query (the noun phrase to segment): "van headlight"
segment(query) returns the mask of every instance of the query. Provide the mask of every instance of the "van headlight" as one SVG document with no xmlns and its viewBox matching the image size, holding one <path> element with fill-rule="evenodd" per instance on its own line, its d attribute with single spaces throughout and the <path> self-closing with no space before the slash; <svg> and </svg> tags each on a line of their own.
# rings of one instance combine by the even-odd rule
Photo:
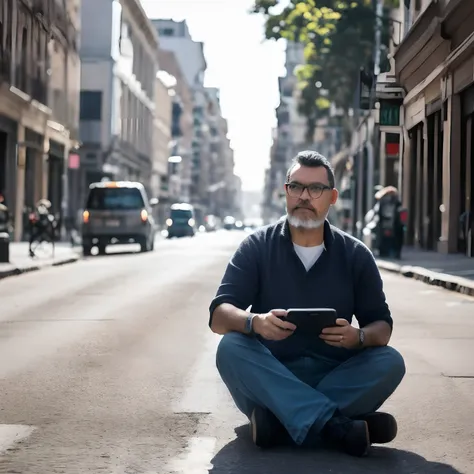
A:
<svg viewBox="0 0 474 474">
<path fill-rule="evenodd" d="M 188 221 L 188 225 L 192 227 L 193 226 L 195 225 L 195 220 L 192 218 L 191 217 Z"/>
<path fill-rule="evenodd" d="M 169 217 L 166 221 L 166 225 L 169 226 L 171 226 L 173 223 L 172 219 L 170 218 Z"/>
</svg>

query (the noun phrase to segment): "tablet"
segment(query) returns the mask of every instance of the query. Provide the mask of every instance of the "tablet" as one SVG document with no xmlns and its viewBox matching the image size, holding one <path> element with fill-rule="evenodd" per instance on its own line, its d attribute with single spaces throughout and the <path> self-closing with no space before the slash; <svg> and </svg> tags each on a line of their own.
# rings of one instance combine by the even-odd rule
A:
<svg viewBox="0 0 474 474">
<path fill-rule="evenodd" d="M 336 310 L 331 308 L 291 308 L 287 310 L 287 316 L 281 318 L 296 325 L 298 329 L 308 333 L 320 334 L 324 328 L 337 326 L 336 319 L 338 318 Z"/>
</svg>

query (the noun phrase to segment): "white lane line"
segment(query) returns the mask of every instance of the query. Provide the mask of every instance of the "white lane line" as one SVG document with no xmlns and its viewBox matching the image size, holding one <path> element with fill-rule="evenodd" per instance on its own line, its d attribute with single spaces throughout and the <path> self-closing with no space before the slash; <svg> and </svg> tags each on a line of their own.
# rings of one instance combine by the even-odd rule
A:
<svg viewBox="0 0 474 474">
<path fill-rule="evenodd" d="M 215 361 L 216 350 L 221 338 L 209 331 L 204 348 L 197 358 L 195 363 L 190 371 L 191 375 L 186 383 L 186 389 L 181 397 L 173 407 L 175 413 L 200 413 L 205 414 L 215 412 L 217 407 L 222 406 L 222 397 L 225 393 L 225 387 L 220 378 L 216 368 Z M 198 436 L 190 436 L 186 450 L 180 455 L 169 461 L 166 472 L 185 474 L 207 474 L 212 468 L 211 461 L 215 454 L 217 442 L 216 437 Z"/>
<path fill-rule="evenodd" d="M 216 444 L 216 439 L 209 437 L 192 437 L 189 442 L 187 450 L 182 457 L 171 461 L 168 467 L 169 472 L 185 474 L 207 474 L 212 468 L 211 461 L 214 455 Z"/>
<path fill-rule="evenodd" d="M 31 435 L 36 428 L 32 426 L 24 425 L 0 425 L 0 454 L 2 454 L 17 443 L 25 439 Z"/>
<path fill-rule="evenodd" d="M 209 331 L 206 342 L 206 346 L 194 365 L 191 370 L 192 376 L 186 383 L 187 388 L 183 395 L 173 408 L 174 412 L 183 413 L 213 413 L 222 401 L 223 397 L 228 397 L 226 388 L 219 376 L 216 366 L 215 359 L 217 347 L 220 341 L 221 337 L 213 334 Z"/>
</svg>

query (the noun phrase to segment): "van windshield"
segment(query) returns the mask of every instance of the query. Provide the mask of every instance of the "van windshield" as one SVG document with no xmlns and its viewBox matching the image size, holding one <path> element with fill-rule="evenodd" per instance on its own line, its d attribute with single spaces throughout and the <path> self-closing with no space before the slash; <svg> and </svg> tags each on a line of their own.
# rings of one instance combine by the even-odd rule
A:
<svg viewBox="0 0 474 474">
<path fill-rule="evenodd" d="M 142 209 L 144 206 L 144 202 L 141 194 L 139 190 L 135 188 L 92 188 L 90 192 L 87 203 L 87 209 L 92 210 L 133 210 Z"/>
<path fill-rule="evenodd" d="M 178 222 L 186 222 L 193 217 L 192 211 L 191 210 L 173 209 L 175 210 L 171 210 L 171 212 L 170 216 L 173 221 Z"/>
</svg>

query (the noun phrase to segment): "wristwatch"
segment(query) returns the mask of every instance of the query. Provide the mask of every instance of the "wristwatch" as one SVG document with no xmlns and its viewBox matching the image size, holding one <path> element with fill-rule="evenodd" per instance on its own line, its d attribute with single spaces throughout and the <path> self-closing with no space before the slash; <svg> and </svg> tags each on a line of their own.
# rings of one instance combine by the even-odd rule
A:
<svg viewBox="0 0 474 474">
<path fill-rule="evenodd" d="M 364 346 L 365 338 L 365 334 L 363 330 L 364 329 L 359 329 L 359 347 L 363 347 Z"/>
<path fill-rule="evenodd" d="M 257 315 L 253 314 L 251 314 L 247 317 L 245 325 L 245 330 L 246 334 L 251 335 L 255 335 L 255 331 L 254 333 L 252 322 L 253 324 L 253 318 Z"/>
</svg>

